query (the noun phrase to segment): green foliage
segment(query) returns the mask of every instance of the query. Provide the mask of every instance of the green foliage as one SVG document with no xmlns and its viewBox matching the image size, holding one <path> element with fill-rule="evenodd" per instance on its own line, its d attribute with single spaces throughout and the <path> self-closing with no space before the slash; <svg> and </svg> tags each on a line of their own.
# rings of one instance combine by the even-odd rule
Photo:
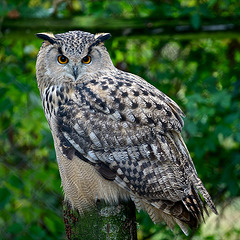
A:
<svg viewBox="0 0 240 240">
<path fill-rule="evenodd" d="M 230 200 L 240 195 L 240 89 L 240 41 L 228 38 L 226 33 L 226 38 L 221 40 L 205 39 L 182 41 L 176 39 L 162 40 L 160 36 L 144 36 L 140 38 L 129 38 L 125 37 L 113 38 L 106 43 L 114 63 L 118 67 L 141 76 L 175 100 L 186 113 L 185 124 L 183 134 L 199 175 L 221 210 Z M 8 38 L 7 34 L 0 38 L 0 180 L 0 239 L 65 239 L 64 226 L 62 218 L 62 203 L 63 197 L 60 186 L 60 181 L 51 134 L 43 112 L 35 78 L 35 60 L 41 42 L 33 36 L 31 40 Z M 240 1 L 180 1 L 162 1 L 160 5 L 157 1 L 134 1 L 130 4 L 126 1 L 77 1 L 73 0 L 71 6 L 64 2 L 57 6 L 56 17 L 62 18 L 77 15 L 87 15 L 104 16 L 108 18 L 122 16 L 127 18 L 156 17 L 176 19 L 180 17 L 188 18 L 190 24 L 198 30 L 203 23 L 202 17 L 214 18 L 216 16 L 239 16 Z M 53 13 L 51 2 L 46 0 L 11 1 L 0 3 L 0 14 L 5 17 L 12 11 L 17 10 L 24 18 L 49 16 Z M 169 239 L 174 237 L 173 233 L 162 224 L 154 225 L 145 213 L 141 212 L 136 216 L 139 223 L 139 239 Z M 188 237 L 184 237 L 180 230 L 176 228 L 177 239 L 237 239 L 240 234 L 240 226 L 235 226 L 226 230 L 223 236 L 211 231 L 207 236 L 202 227 Z"/>
<path fill-rule="evenodd" d="M 13 39 L 1 40 L 0 60 L 1 58 L 0 73 L 1 80 L 0 85 L 1 96 L 0 101 L 0 113 L 1 117 L 0 124 L 0 157 L 0 174 L 1 178 L 0 187 L 0 217 L 1 235 L 2 239 L 61 239 L 64 235 L 64 229 L 61 217 L 61 205 L 62 199 L 60 193 L 60 181 L 52 142 L 52 138 L 43 113 L 35 78 L 35 60 L 40 43 L 36 40 L 31 42 L 17 41 Z"/>
</svg>

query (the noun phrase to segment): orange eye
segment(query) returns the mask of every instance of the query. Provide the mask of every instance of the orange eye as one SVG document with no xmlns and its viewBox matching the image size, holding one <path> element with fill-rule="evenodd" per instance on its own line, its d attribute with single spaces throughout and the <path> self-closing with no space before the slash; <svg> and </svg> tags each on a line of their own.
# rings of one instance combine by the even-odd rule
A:
<svg viewBox="0 0 240 240">
<path fill-rule="evenodd" d="M 83 58 L 82 59 L 82 63 L 87 64 L 89 64 L 91 61 L 91 57 L 88 55 Z"/>
<path fill-rule="evenodd" d="M 59 55 L 58 58 L 58 62 L 61 64 L 65 64 L 69 62 L 67 61 L 69 61 L 67 57 L 63 55 Z"/>
</svg>

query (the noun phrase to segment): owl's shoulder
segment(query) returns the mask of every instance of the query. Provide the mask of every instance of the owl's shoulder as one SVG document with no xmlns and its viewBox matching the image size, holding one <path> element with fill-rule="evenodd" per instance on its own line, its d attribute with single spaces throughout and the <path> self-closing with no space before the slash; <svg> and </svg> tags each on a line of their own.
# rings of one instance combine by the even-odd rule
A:
<svg viewBox="0 0 240 240">
<path fill-rule="evenodd" d="M 118 70 L 113 71 L 103 72 L 102 73 L 94 76 L 94 75 L 82 82 L 76 85 L 75 89 L 76 93 L 75 102 L 84 102 L 88 105 L 118 121 L 126 121 L 137 124 L 147 125 L 152 127 L 157 125 L 166 130 L 175 130 L 180 132 L 184 123 L 182 118 L 184 114 L 180 108 L 172 99 L 140 77 L 136 75 Z"/>
</svg>

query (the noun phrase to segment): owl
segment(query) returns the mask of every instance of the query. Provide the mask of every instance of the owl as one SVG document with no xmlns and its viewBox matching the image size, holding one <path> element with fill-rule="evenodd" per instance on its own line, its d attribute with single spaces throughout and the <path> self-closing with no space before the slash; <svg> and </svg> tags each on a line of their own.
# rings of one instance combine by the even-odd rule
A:
<svg viewBox="0 0 240 240">
<path fill-rule="evenodd" d="M 204 205 L 205 201 L 214 214 L 218 214 L 212 199 L 199 178 L 187 148 L 181 136 L 184 114 L 177 104 L 167 96 L 139 76 L 119 70 L 113 64 L 104 43 L 111 35 L 107 33 L 93 34 L 81 31 L 71 31 L 62 34 L 42 33 L 36 35 L 44 40 L 38 54 L 36 66 L 36 74 L 44 111 L 52 133 L 61 180 L 66 200 L 82 214 L 95 204 L 97 199 L 102 199 L 112 204 L 117 203 L 121 200 L 132 200 L 138 210 L 144 209 L 155 223 L 165 221 L 172 230 L 177 223 L 186 235 L 189 228 L 196 228 L 203 217 L 203 212 L 207 211 Z"/>
</svg>

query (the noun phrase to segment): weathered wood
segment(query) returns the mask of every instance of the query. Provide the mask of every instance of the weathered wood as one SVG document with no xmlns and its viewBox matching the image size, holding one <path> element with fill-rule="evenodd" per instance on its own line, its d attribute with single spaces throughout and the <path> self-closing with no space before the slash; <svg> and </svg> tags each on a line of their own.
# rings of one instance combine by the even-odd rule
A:
<svg viewBox="0 0 240 240">
<path fill-rule="evenodd" d="M 102 201 L 97 201 L 97 207 L 91 209 L 82 216 L 77 211 L 72 209 L 67 203 L 64 203 L 64 219 L 66 234 L 68 240 L 110 240 L 114 239 L 121 240 L 137 240 L 137 233 L 135 211 L 135 207 L 133 201 L 126 202 L 122 202 L 115 206 L 109 205 Z"/>
<path fill-rule="evenodd" d="M 196 30 L 190 25 L 188 19 L 175 19 L 141 18 L 132 19 L 118 18 L 99 18 L 88 16 L 76 16 L 70 19 L 46 18 L 42 19 L 34 18 L 4 19 L 1 27 L 3 34 L 11 38 L 11 35 L 17 38 L 28 38 L 33 36 L 35 32 L 50 31 L 55 33 L 78 29 L 80 30 L 94 32 L 110 32 L 115 36 L 139 36 L 137 37 L 146 36 L 158 36 L 164 39 L 174 38 L 183 39 L 206 38 L 240 38 L 240 20 L 233 18 L 207 19 L 202 19 L 202 25 Z"/>
</svg>

